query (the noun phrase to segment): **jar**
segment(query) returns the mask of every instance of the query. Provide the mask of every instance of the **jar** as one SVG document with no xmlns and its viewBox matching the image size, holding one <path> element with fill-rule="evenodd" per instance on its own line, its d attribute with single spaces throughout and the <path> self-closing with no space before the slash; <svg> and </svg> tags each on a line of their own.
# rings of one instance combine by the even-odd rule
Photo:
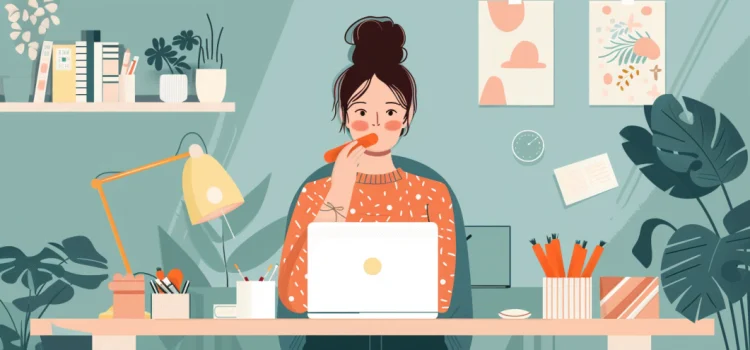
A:
<svg viewBox="0 0 750 350">
<path fill-rule="evenodd" d="M 143 275 L 136 276 L 130 275 L 122 275 L 118 273 L 113 276 L 113 280 L 109 284 L 109 288 L 113 293 L 113 318 L 140 319 L 144 318 L 145 306 L 145 287 Z"/>
</svg>

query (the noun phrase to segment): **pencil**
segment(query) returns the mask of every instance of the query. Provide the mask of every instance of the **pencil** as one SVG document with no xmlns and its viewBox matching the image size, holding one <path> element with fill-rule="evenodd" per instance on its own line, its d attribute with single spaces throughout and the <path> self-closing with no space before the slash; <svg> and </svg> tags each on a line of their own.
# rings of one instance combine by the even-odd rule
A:
<svg viewBox="0 0 750 350">
<path fill-rule="evenodd" d="M 265 275 L 260 277 L 259 281 L 263 281 L 267 278 L 269 273 L 270 273 L 274 266 L 274 264 L 270 264 Z"/>
<path fill-rule="evenodd" d="M 530 242 L 532 244 L 532 248 L 546 277 L 553 277 L 554 274 L 543 249 L 541 245 L 537 243 L 535 239 L 531 239 Z"/>
<path fill-rule="evenodd" d="M 237 264 L 234 264 L 234 266 L 237 270 L 239 274 L 243 279 L 245 281 L 249 281 L 249 279 L 243 275 L 240 269 Z"/>
<path fill-rule="evenodd" d="M 587 264 L 582 274 L 582 277 L 592 277 L 593 272 L 597 265 L 603 251 L 603 246 L 607 243 L 604 241 L 600 241 L 600 244 L 596 246 L 592 255 Z"/>
<path fill-rule="evenodd" d="M 273 271 L 267 280 L 272 281 L 274 276 L 276 273 L 278 266 L 279 265 L 274 265 L 274 267 Z"/>
</svg>

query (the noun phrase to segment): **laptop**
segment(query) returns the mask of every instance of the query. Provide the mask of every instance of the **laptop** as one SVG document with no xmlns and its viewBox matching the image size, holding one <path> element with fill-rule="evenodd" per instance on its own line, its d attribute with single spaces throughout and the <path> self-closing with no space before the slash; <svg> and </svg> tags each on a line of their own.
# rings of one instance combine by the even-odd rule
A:
<svg viewBox="0 0 750 350">
<path fill-rule="evenodd" d="M 307 249 L 308 253 L 308 296 L 307 305 L 309 318 L 376 318 L 385 319 L 402 318 L 435 319 L 438 315 L 438 229 L 436 224 L 428 222 L 410 223 L 357 223 L 343 222 L 323 223 L 315 222 L 308 225 Z"/>
</svg>

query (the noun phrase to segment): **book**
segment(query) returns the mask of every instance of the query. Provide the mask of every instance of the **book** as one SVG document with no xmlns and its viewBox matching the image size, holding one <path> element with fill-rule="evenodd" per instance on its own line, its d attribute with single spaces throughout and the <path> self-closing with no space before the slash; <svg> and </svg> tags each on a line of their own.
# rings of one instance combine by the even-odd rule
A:
<svg viewBox="0 0 750 350">
<path fill-rule="evenodd" d="M 119 43 L 115 42 L 102 43 L 102 102 L 119 102 L 119 70 L 120 66 L 119 55 Z"/>
<path fill-rule="evenodd" d="M 103 80 L 102 82 L 103 75 L 102 71 L 103 67 L 103 46 L 101 42 L 95 42 L 94 45 L 94 66 L 93 73 L 94 77 L 93 86 L 94 102 L 102 102 L 102 88 Z"/>
<path fill-rule="evenodd" d="M 52 86 L 52 102 L 59 103 L 76 102 L 75 86 L 76 82 L 75 67 L 74 58 L 75 60 L 75 45 L 61 44 L 53 45 L 53 60 L 52 73 L 53 77 Z"/>
<path fill-rule="evenodd" d="M 87 102 L 87 43 L 84 41 L 78 41 L 76 44 L 75 64 L 76 74 L 76 102 L 83 103 Z"/>
<path fill-rule="evenodd" d="M 86 87 L 87 91 L 87 102 L 94 102 L 95 98 L 94 94 L 95 78 L 94 70 L 95 66 L 94 61 L 95 61 L 94 44 L 101 41 L 101 32 L 98 30 L 83 30 L 81 33 L 81 40 L 86 42 L 86 53 L 87 57 L 86 70 L 86 79 L 87 83 Z"/>
<path fill-rule="evenodd" d="M 39 64 L 34 92 L 34 97 L 33 101 L 36 103 L 43 103 L 45 100 L 49 78 L 50 64 L 53 46 L 53 41 L 45 41 L 44 40 L 39 58 Z"/>
<path fill-rule="evenodd" d="M 568 165 L 555 169 L 554 173 L 566 206 L 567 206 L 618 187 L 618 183 L 608 155 L 606 153 L 593 157 Z"/>
</svg>

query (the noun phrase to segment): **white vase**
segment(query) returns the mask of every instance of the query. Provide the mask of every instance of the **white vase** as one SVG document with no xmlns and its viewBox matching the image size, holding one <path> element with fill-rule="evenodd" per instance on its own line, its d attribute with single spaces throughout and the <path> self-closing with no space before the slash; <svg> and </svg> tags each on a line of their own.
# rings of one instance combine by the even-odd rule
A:
<svg viewBox="0 0 750 350">
<path fill-rule="evenodd" d="M 163 102 L 178 103 L 186 101 L 188 96 L 188 79 L 187 75 L 181 74 L 165 74 L 160 76 L 160 98 Z"/>
<path fill-rule="evenodd" d="M 223 101 L 225 96 L 226 90 L 227 74 L 226 69 L 196 69 L 196 90 L 197 96 L 200 102 L 209 103 L 218 103 Z"/>
</svg>

